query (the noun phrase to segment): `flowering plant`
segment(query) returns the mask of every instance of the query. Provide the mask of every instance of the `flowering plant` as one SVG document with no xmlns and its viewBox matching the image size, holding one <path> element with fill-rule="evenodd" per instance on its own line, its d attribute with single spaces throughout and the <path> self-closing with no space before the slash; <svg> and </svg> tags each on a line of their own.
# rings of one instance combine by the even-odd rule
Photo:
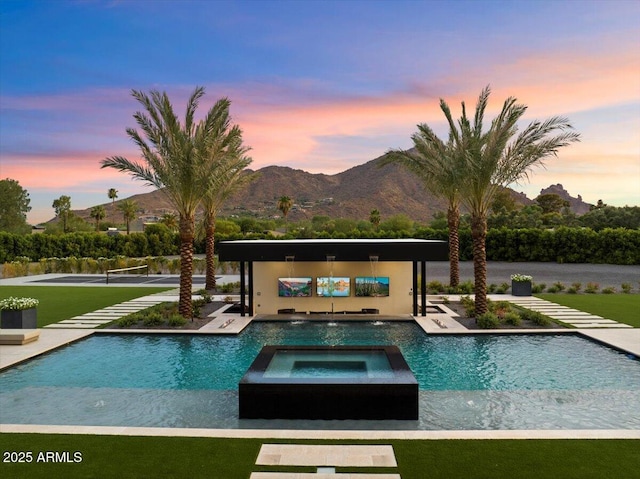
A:
<svg viewBox="0 0 640 479">
<path fill-rule="evenodd" d="M 0 300 L 0 310 L 24 310 L 34 308 L 38 306 L 39 302 L 37 299 L 31 298 L 22 298 L 11 297 L 4 299 Z"/>
<path fill-rule="evenodd" d="M 529 275 L 518 274 L 514 274 L 512 275 L 511 276 L 511 280 L 515 282 L 528 282 L 532 281 L 533 277 Z"/>
</svg>

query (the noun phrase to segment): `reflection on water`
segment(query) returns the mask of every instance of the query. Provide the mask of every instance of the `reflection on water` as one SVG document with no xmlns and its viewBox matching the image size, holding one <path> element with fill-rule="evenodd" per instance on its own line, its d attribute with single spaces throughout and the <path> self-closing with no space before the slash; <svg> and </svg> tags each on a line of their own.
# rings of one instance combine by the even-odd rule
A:
<svg viewBox="0 0 640 479">
<path fill-rule="evenodd" d="M 168 391 L 132 389 L 59 388 L 47 387 L 43 388 L 27 388 L 0 396 L 3 423 L 116 426 L 200 428 L 293 429 L 428 430 L 569 429 L 640 429 L 640 402 L 636 391 L 589 391 L 547 390 L 525 391 L 420 391 L 419 421 L 393 421 L 342 420 L 336 421 L 301 420 L 238 420 L 238 391 Z M 47 398 L 35 407 L 33 397 Z"/>
</svg>

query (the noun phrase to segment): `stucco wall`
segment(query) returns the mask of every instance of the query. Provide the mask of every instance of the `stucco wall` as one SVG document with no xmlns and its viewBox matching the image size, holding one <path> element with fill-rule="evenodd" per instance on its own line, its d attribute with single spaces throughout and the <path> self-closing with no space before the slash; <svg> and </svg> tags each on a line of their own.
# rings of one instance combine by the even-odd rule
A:
<svg viewBox="0 0 640 479">
<path fill-rule="evenodd" d="M 318 311 L 358 311 L 364 308 L 374 308 L 379 310 L 380 314 L 412 314 L 412 262 L 378 262 L 373 273 L 371 262 L 335 262 L 331 268 L 328 263 L 312 262 L 253 262 L 254 281 L 254 309 L 256 314 L 274 314 L 280 309 L 294 308 L 297 312 Z M 349 297 L 318 297 L 316 293 L 316 278 L 330 276 L 331 269 L 334 277 L 349 277 L 351 281 L 351 292 Z M 389 277 L 389 297 L 355 297 L 355 276 L 368 276 Z M 278 297 L 278 277 L 313 277 L 313 290 L 312 297 Z"/>
</svg>

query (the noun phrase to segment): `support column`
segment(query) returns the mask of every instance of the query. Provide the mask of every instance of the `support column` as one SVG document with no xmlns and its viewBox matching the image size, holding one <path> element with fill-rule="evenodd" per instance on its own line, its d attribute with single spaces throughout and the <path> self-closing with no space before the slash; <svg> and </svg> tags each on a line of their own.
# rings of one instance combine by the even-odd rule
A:
<svg viewBox="0 0 640 479">
<path fill-rule="evenodd" d="M 412 265 L 412 306 L 413 316 L 418 316 L 418 262 L 413 260 Z"/>
<path fill-rule="evenodd" d="M 254 293 L 253 270 L 253 261 L 248 261 L 248 293 L 249 297 L 248 312 L 251 317 L 254 313 Z"/>
<path fill-rule="evenodd" d="M 245 286 L 245 262 L 240 260 L 240 298 L 241 316 L 243 317 L 246 315 L 245 310 L 245 299 L 246 295 Z"/>
<path fill-rule="evenodd" d="M 426 275 L 426 261 L 421 261 L 421 294 L 422 310 L 421 315 L 426 317 L 426 292 L 427 288 Z"/>
</svg>

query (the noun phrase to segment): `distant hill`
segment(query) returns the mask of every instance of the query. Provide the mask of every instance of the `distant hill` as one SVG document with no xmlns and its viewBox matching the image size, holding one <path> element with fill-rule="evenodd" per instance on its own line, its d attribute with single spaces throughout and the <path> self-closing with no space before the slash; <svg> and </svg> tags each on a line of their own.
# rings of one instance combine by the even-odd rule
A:
<svg viewBox="0 0 640 479">
<path fill-rule="evenodd" d="M 555 184 L 557 185 L 552 185 L 540 191 L 540 195 L 547 194 L 556 194 L 565 200 L 569 201 L 570 209 L 577 215 L 582 215 L 590 211 L 590 209 L 593 205 L 590 204 L 583 201 L 581 195 L 578 195 L 577 198 L 572 197 L 564 188 L 562 184 Z"/>
<path fill-rule="evenodd" d="M 295 204 L 289 214 L 289 220 L 296 221 L 322 215 L 363 220 L 368 220 L 371 210 L 378 209 L 383 220 L 394 215 L 403 214 L 416 221 L 428 223 L 436 212 L 446 211 L 446 203 L 426 191 L 422 183 L 403 167 L 394 164 L 381 166 L 383 156 L 334 175 L 316 174 L 281 166 L 269 166 L 256 170 L 257 178 L 246 188 L 228 199 L 221 213 L 222 216 L 247 214 L 265 218 L 280 216 L 281 212 L 277 208 L 278 198 L 286 195 L 293 199 Z M 141 217 L 151 220 L 173 210 L 162 191 L 158 190 L 150 193 L 135 195 L 129 198 L 139 204 Z M 556 193 L 570 201 L 571 207 L 578 215 L 589 211 L 589 205 L 583 202 L 579 194 L 577 198 L 571 197 L 561 185 L 554 185 L 540 192 Z M 121 214 L 116 208 L 120 198 L 113 206 L 111 202 L 103 204 L 107 213 L 107 220 L 121 222 Z M 525 195 L 511 190 L 512 197 L 519 203 L 526 205 L 534 202 Z M 73 211 L 79 216 L 89 221 L 91 208 Z"/>
</svg>

